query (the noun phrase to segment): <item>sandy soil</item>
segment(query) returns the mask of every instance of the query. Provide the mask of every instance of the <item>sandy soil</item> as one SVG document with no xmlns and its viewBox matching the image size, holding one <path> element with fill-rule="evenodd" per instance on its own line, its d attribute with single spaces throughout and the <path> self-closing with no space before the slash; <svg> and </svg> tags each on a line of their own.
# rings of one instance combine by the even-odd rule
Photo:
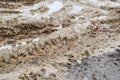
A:
<svg viewBox="0 0 120 80">
<path fill-rule="evenodd" d="M 120 1 L 118 0 L 65 0 L 36 0 L 32 1 L 26 0 L 21 0 L 14 2 L 15 0 L 4 0 L 0 2 L 0 80 L 119 80 L 120 78 L 120 20 Z"/>
</svg>

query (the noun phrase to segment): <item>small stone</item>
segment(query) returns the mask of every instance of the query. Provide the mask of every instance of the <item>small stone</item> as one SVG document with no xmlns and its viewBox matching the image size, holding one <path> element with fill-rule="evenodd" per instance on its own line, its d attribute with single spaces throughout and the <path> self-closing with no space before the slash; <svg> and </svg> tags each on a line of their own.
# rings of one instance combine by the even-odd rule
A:
<svg viewBox="0 0 120 80">
<path fill-rule="evenodd" d="M 86 56 L 90 56 L 90 54 L 88 50 L 85 50 L 85 54 Z"/>
<path fill-rule="evenodd" d="M 24 80 L 25 78 L 25 74 L 20 74 L 20 76 L 18 77 L 20 80 Z"/>
</svg>

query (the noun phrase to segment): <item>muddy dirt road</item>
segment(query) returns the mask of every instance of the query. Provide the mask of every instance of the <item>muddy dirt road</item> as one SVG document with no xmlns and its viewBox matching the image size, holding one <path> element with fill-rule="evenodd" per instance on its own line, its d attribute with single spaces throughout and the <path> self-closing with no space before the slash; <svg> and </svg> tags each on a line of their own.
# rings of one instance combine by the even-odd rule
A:
<svg viewBox="0 0 120 80">
<path fill-rule="evenodd" d="M 120 1 L 118 0 L 60 0 L 17 0 L 2 0 L 0 3 L 0 80 L 119 80 L 120 78 L 120 21 Z"/>
</svg>

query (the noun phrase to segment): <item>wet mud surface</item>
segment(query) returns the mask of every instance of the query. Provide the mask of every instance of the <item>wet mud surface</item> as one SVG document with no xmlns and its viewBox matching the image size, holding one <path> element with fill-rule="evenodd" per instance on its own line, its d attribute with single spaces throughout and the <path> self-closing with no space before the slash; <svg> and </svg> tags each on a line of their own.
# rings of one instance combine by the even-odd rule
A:
<svg viewBox="0 0 120 80">
<path fill-rule="evenodd" d="M 73 1 L 67 0 L 66 1 L 62 0 L 42 0 L 17 0 L 19 1 L 11 0 L 2 0 L 0 3 L 0 80 L 119 80 L 120 78 L 119 73 L 120 75 L 120 0 L 109 1 L 111 0 L 74 0 Z"/>
</svg>

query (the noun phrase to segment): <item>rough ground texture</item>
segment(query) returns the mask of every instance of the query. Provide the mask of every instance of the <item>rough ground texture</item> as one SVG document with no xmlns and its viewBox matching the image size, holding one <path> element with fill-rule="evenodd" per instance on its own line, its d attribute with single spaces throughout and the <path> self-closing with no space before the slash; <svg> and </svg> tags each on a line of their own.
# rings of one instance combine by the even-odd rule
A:
<svg viewBox="0 0 120 80">
<path fill-rule="evenodd" d="M 120 0 L 56 0 L 2 0 L 0 3 L 0 80 L 120 80 Z"/>
</svg>

